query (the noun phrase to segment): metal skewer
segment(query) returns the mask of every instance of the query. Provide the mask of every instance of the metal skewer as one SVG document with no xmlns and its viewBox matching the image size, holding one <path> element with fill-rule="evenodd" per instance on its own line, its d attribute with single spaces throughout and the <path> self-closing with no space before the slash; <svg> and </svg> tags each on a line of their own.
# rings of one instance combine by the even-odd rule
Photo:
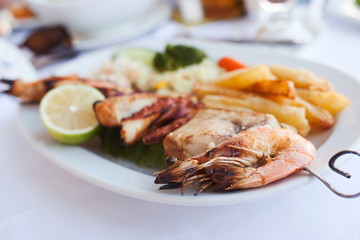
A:
<svg viewBox="0 0 360 240">
<path fill-rule="evenodd" d="M 302 169 L 313 175 L 326 185 L 332 192 L 341 197 L 348 198 L 354 198 L 360 196 L 360 192 L 353 194 L 345 194 L 339 191 L 335 188 L 326 180 L 320 175 L 309 167 L 305 167 Z M 335 154 L 329 161 L 329 167 L 335 172 L 347 178 L 350 178 L 351 176 L 350 174 L 339 169 L 334 166 L 335 162 L 339 157 L 344 155 L 347 154 L 352 154 L 356 155 L 360 157 L 360 153 L 359 153 L 355 151 L 348 150 L 344 150 Z"/>
</svg>

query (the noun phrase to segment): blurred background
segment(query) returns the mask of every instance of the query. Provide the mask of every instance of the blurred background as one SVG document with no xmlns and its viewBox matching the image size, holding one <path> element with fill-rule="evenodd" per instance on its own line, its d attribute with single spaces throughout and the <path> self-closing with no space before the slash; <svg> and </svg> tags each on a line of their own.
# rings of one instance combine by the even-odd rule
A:
<svg viewBox="0 0 360 240">
<path fill-rule="evenodd" d="M 137 0 L 34 0 L 0 0 L 0 37 L 5 39 L 21 47 L 31 59 L 36 68 L 40 68 L 61 60 L 73 58 L 79 54 L 108 46 L 143 38 L 160 38 L 164 39 L 185 38 L 230 42 L 241 45 L 279 51 L 291 54 L 305 51 L 310 46 L 321 47 L 316 45 L 319 39 L 325 39 L 331 41 L 333 34 L 340 38 L 342 29 L 350 30 L 351 40 L 360 27 L 360 4 L 358 0 L 149 0 L 145 1 Z M 341 32 L 336 33 L 335 28 Z M 346 33 L 345 38 L 350 36 Z"/>
</svg>

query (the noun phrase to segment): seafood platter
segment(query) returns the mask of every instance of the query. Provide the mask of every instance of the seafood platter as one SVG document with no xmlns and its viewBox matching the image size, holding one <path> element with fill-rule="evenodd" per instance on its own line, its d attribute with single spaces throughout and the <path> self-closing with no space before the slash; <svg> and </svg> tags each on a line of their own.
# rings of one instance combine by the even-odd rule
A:
<svg viewBox="0 0 360 240">
<path fill-rule="evenodd" d="M 15 97 L 19 102 L 18 122 L 23 134 L 33 146 L 59 166 L 82 178 L 107 189 L 129 196 L 150 201 L 182 205 L 219 205 L 241 203 L 269 197 L 285 190 L 294 189 L 315 179 L 310 173 L 316 172 L 324 175 L 329 172 L 327 164 L 332 155 L 342 150 L 354 148 L 358 142 L 359 126 L 354 121 L 360 117 L 360 109 L 354 103 L 360 88 L 357 80 L 338 70 L 312 62 L 268 52 L 263 52 L 227 44 L 198 41 L 151 41 L 140 41 L 87 54 L 59 67 L 52 75 L 33 82 L 27 82 L 20 79 L 2 79 L 2 84 L 8 85 L 7 94 Z"/>
</svg>

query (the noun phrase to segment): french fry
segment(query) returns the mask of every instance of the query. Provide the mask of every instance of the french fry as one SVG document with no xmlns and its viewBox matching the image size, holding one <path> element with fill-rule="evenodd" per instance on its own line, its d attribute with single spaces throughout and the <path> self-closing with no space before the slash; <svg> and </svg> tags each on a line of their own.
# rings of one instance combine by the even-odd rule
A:
<svg viewBox="0 0 360 240">
<path fill-rule="evenodd" d="M 296 94 L 305 100 L 313 104 L 321 107 L 327 110 L 332 114 L 335 115 L 342 111 L 343 110 L 350 104 L 350 100 L 346 97 L 334 91 L 329 91 L 327 92 L 311 90 L 303 89 L 296 89 Z"/>
<path fill-rule="evenodd" d="M 266 98 L 258 95 L 236 90 L 223 88 L 208 84 L 196 84 L 194 88 L 195 94 L 202 98 L 202 102 L 208 107 L 214 106 L 215 101 L 225 109 L 232 110 L 236 109 L 236 107 L 247 108 L 256 112 L 269 113 L 274 115 L 279 121 L 296 128 L 301 135 L 306 136 L 310 130 L 310 126 L 306 116 L 305 107 L 300 107 L 288 105 L 282 105 Z"/>
<path fill-rule="evenodd" d="M 253 93 L 247 92 L 239 90 L 236 90 L 229 88 L 220 87 L 213 84 L 207 83 L 208 84 L 200 83 L 195 83 L 193 89 L 193 93 L 199 97 L 201 98 L 207 95 L 221 95 L 233 97 L 238 97 L 244 99 L 245 99 L 252 96 L 257 96 Z"/>
<path fill-rule="evenodd" d="M 206 102 L 203 102 L 206 108 L 219 109 L 223 109 L 240 112 L 254 112 L 254 111 L 248 108 L 236 105 L 230 105 L 225 102 L 219 101 L 219 98 L 217 97 L 223 97 L 220 95 L 207 95 L 202 99 Z M 208 97 L 211 96 L 213 97 Z"/>
<path fill-rule="evenodd" d="M 321 127 L 324 128 L 328 128 L 333 126 L 335 122 L 333 115 L 330 112 L 323 108 L 319 106 L 317 106 L 305 100 L 298 96 L 295 97 L 297 98 L 292 99 L 281 96 L 276 96 L 268 95 L 265 97 L 281 105 L 288 105 L 293 106 L 304 107 L 306 111 L 306 117 L 308 120 L 311 126 Z"/>
<path fill-rule="evenodd" d="M 294 82 L 295 86 L 295 87 L 315 90 L 326 91 L 330 91 L 334 88 L 333 87 L 329 82 L 304 69 L 298 69 L 286 67 L 278 65 L 270 65 L 269 68 L 272 74 L 276 76 L 279 80 L 288 80 Z"/>
<path fill-rule="evenodd" d="M 221 108 L 238 111 L 248 111 L 250 108 L 252 111 L 272 114 L 277 118 L 279 122 L 290 127 L 296 128 L 301 135 L 306 136 L 310 130 L 311 126 L 325 128 L 331 128 L 335 123 L 334 116 L 343 110 L 350 104 L 350 100 L 344 96 L 336 92 L 331 84 L 327 81 L 303 69 L 297 69 L 280 66 L 269 66 L 270 72 L 267 76 L 260 74 L 266 72 L 262 65 L 258 65 L 258 69 L 252 68 L 253 73 L 242 70 L 231 74 L 237 74 L 212 84 L 196 84 L 193 90 L 196 95 L 200 97 L 206 106 L 212 108 Z M 274 75 L 277 79 L 272 78 Z"/>
<path fill-rule="evenodd" d="M 300 97 L 296 97 L 294 101 L 294 105 L 305 107 L 306 111 L 306 117 L 311 125 L 314 126 L 328 128 L 333 126 L 335 122 L 334 118 L 330 112 L 323 108 L 318 106 L 316 106 L 306 101 Z"/>
<path fill-rule="evenodd" d="M 290 81 L 278 80 L 266 80 L 259 82 L 256 83 L 243 90 L 250 91 L 262 94 L 279 95 L 284 96 L 290 98 L 295 98 L 296 94 L 296 89 L 295 91 L 294 83 Z"/>
<path fill-rule="evenodd" d="M 298 132 L 296 128 L 290 125 L 284 123 L 280 123 L 280 126 L 283 128 L 289 129 L 293 131 Z"/>
<path fill-rule="evenodd" d="M 248 68 L 235 70 L 228 72 L 223 75 L 216 81 L 214 83 L 219 86 L 229 88 L 241 90 L 250 86 L 254 84 L 255 83 L 270 79 L 272 78 L 272 76 L 268 67 L 264 65 L 260 65 L 250 68 Z"/>
</svg>

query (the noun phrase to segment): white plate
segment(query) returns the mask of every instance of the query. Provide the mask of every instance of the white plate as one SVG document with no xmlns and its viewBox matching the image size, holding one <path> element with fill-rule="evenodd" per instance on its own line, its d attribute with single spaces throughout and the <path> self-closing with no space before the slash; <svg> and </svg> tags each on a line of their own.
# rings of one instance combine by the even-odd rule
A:
<svg viewBox="0 0 360 240">
<path fill-rule="evenodd" d="M 356 0 L 332 0 L 328 2 L 327 9 L 329 13 L 336 17 L 354 24 L 360 24 L 360 7 L 356 6 L 354 2 Z"/>
<path fill-rule="evenodd" d="M 236 204 L 262 199 L 287 190 L 294 189 L 307 183 L 314 178 L 303 172 L 299 172 L 287 178 L 261 188 L 222 193 L 205 192 L 196 197 L 192 195 L 196 189 L 187 189 L 184 196 L 180 196 L 180 190 L 159 191 L 158 186 L 153 183 L 155 176 L 138 169 L 116 163 L 101 155 L 97 149 L 90 151 L 80 146 L 67 146 L 59 144 L 50 138 L 41 123 L 36 106 L 22 105 L 19 110 L 18 122 L 23 134 L 33 146 L 52 161 L 75 175 L 104 188 L 132 197 L 149 201 L 180 205 L 194 205 L 199 206 Z M 327 162 L 330 157 L 339 150 L 348 149 L 354 149 L 359 142 L 360 125 L 357 123 L 360 118 L 360 106 L 356 104 L 359 100 L 360 85 L 358 81 L 344 73 L 332 68 L 296 58 L 247 49 L 228 44 L 193 41 L 180 41 L 198 47 L 206 51 L 211 58 L 216 59 L 226 55 L 235 57 L 248 64 L 256 64 L 261 63 L 270 64 L 283 64 L 293 67 L 303 67 L 327 79 L 333 83 L 339 92 L 345 94 L 353 103 L 337 117 L 337 123 L 332 129 L 316 134 L 312 134 L 309 138 L 318 149 L 316 157 L 310 167 L 323 174 L 328 172 Z M 58 69 L 57 74 L 78 73 L 85 76 L 90 70 L 97 68 L 113 54 L 116 48 L 110 48 L 93 53 L 74 60 Z M 134 47 L 149 47 L 156 50 L 164 49 L 166 42 L 148 40 L 130 45 Z"/>
<path fill-rule="evenodd" d="M 74 48 L 80 51 L 92 49 L 107 46 L 115 43 L 124 41 L 140 36 L 149 32 L 170 18 L 171 13 L 172 9 L 169 3 L 164 1 L 159 1 L 147 14 L 135 19 L 128 22 L 111 27 L 95 32 L 90 35 L 78 35 L 74 32 Z"/>
</svg>

